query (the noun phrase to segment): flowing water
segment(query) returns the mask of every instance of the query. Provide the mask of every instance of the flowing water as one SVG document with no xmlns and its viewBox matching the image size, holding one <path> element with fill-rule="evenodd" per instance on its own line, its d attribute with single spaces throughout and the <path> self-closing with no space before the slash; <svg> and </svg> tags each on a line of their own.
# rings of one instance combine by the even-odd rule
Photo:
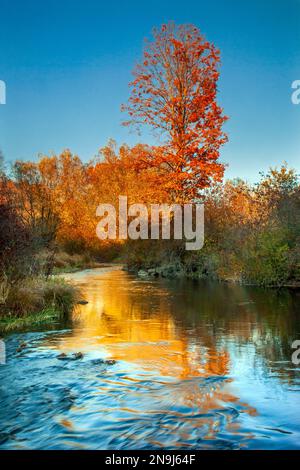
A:
<svg viewBox="0 0 300 470">
<path fill-rule="evenodd" d="M 69 323 L 56 325 L 47 330 L 17 333 L 6 336 L 7 364 L 0 366 L 0 449 L 268 449 L 300 449 L 300 367 L 292 363 L 292 342 L 300 337 L 300 293 L 284 290 L 279 291 L 203 282 L 138 279 L 117 267 L 108 267 L 67 275 L 70 280 L 81 287 L 84 296 L 89 303 L 78 308 Z M 72 354 L 80 351 L 84 355 L 76 360 Z M 57 358 L 63 352 L 68 358 Z"/>
</svg>

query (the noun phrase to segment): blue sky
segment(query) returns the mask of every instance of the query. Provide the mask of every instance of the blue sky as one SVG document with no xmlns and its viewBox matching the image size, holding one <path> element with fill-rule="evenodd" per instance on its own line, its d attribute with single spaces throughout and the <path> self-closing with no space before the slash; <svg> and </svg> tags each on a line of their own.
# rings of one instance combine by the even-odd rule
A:
<svg viewBox="0 0 300 470">
<path fill-rule="evenodd" d="M 122 117 L 119 106 L 128 99 L 128 83 L 131 79 L 131 70 L 140 57 L 145 37 L 150 37 L 152 28 L 170 20 L 180 23 L 194 23 L 221 51 L 222 62 L 219 89 L 219 101 L 230 119 L 226 126 L 230 142 L 221 150 L 221 159 L 230 165 L 225 175 L 229 178 L 239 176 L 255 182 L 258 178 L 258 173 L 285 160 L 300 171 L 300 105 L 291 104 L 291 83 L 300 77 L 300 0 L 217 0 L 213 1 L 195 0 L 153 0 L 149 2 L 136 1 L 64 0 L 28 1 L 0 0 L 0 79 L 7 83 L 7 104 L 0 106 L 0 146 L 7 160 L 22 159 L 36 159 L 39 154 L 58 153 L 68 147 L 85 161 L 93 157 L 109 138 L 133 144 L 139 141 L 154 142 L 149 135 L 137 136 L 121 125 Z"/>
</svg>

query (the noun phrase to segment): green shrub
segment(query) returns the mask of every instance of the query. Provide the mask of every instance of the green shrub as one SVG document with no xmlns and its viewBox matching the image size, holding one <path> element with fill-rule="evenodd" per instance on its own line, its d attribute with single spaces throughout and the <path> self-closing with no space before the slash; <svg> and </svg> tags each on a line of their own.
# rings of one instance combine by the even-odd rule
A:
<svg viewBox="0 0 300 470">
<path fill-rule="evenodd" d="M 267 229 L 252 238 L 245 246 L 243 251 L 244 265 L 243 269 L 244 273 L 244 279 L 249 282 L 261 285 L 274 285 L 279 286 L 288 282 L 291 274 L 289 255 L 289 247 L 286 241 L 284 231 L 279 229 Z"/>
</svg>

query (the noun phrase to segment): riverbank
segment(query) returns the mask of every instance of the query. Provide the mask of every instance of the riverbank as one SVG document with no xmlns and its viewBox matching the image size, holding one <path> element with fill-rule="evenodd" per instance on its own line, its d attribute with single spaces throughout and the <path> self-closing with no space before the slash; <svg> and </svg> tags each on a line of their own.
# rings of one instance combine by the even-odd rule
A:
<svg viewBox="0 0 300 470">
<path fill-rule="evenodd" d="M 211 280 L 226 283 L 248 286 L 256 286 L 274 288 L 281 288 L 300 289 L 300 281 L 282 282 L 275 283 L 272 281 L 268 282 L 267 280 L 262 284 L 258 282 L 251 282 L 240 275 L 234 273 L 230 276 L 218 276 L 217 273 L 208 273 L 204 270 L 199 268 L 199 266 L 186 266 L 179 263 L 168 263 L 156 267 L 136 266 L 127 267 L 128 271 L 132 272 L 141 278 L 152 278 L 181 279 L 206 280 Z"/>
<path fill-rule="evenodd" d="M 0 332 L 3 333 L 38 325 L 51 323 L 67 317 L 74 307 L 79 302 L 80 296 L 80 292 L 78 288 L 67 282 L 62 277 L 53 277 L 49 279 L 40 277 L 27 279 L 11 285 L 7 282 L 2 282 L 1 289 L 0 320 Z"/>
<path fill-rule="evenodd" d="M 98 261 L 93 258 L 86 252 L 82 254 L 76 253 L 70 254 L 64 251 L 59 251 L 54 255 L 53 266 L 53 274 L 58 275 L 66 273 L 71 273 L 87 269 L 91 269 L 100 267 L 102 265 Z"/>
<path fill-rule="evenodd" d="M 57 310 L 53 308 L 49 308 L 35 314 L 29 315 L 24 317 L 10 316 L 7 315 L 0 319 L 0 333 L 7 333 L 34 327 L 41 325 L 48 325 L 61 319 L 61 315 Z"/>
</svg>

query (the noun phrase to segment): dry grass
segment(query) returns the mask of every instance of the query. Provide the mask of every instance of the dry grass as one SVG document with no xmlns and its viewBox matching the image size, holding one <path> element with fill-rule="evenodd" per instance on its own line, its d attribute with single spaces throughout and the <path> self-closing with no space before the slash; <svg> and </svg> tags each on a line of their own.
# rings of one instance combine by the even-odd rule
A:
<svg viewBox="0 0 300 470">
<path fill-rule="evenodd" d="M 10 284 L 9 284 L 7 276 L 3 275 L 0 279 L 0 305 L 5 305 L 6 302 L 9 295 L 10 289 Z"/>
<path fill-rule="evenodd" d="M 57 316 L 66 316 L 73 308 L 79 299 L 79 294 L 78 289 L 60 278 L 53 278 L 49 279 L 39 278 L 27 279 L 11 285 L 5 302 L 1 305 L 0 317 L 12 316 L 15 317 L 23 317 L 36 314 L 48 310 L 56 312 Z"/>
<path fill-rule="evenodd" d="M 59 252 L 55 254 L 54 263 L 54 272 L 58 273 L 63 272 L 71 272 L 76 271 L 82 269 L 97 267 L 99 265 L 94 261 L 92 260 L 88 253 L 80 254 L 69 254 L 60 250 Z"/>
</svg>

